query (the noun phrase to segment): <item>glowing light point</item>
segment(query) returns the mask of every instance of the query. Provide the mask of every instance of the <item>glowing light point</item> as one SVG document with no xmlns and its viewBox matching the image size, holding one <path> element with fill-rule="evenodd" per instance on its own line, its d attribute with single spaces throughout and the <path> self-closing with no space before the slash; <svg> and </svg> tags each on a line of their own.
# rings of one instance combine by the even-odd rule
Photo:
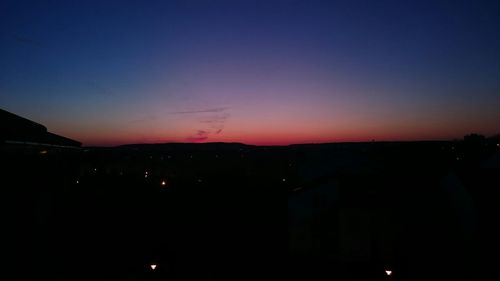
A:
<svg viewBox="0 0 500 281">
<path fill-rule="evenodd" d="M 151 264 L 150 266 L 152 270 L 155 270 L 157 266 L 156 264 Z"/>
<path fill-rule="evenodd" d="M 281 180 L 284 182 L 287 180 L 284 178 Z"/>
<path fill-rule="evenodd" d="M 391 276 L 392 274 L 392 270 L 385 270 L 385 272 L 387 276 Z"/>
<path fill-rule="evenodd" d="M 161 181 L 161 185 L 164 186 L 166 185 L 166 181 L 162 180 L 164 181 Z"/>
<path fill-rule="evenodd" d="M 79 180 L 76 180 L 76 184 L 79 184 Z"/>
</svg>

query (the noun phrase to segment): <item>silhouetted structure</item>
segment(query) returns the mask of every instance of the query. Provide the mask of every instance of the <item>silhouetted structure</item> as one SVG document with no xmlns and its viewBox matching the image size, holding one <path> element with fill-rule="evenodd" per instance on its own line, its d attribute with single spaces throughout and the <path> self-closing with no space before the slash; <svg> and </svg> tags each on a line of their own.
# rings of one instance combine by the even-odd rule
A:
<svg viewBox="0 0 500 281">
<path fill-rule="evenodd" d="M 0 109 L 0 141 L 3 143 L 22 144 L 41 145 L 75 147 L 80 147 L 81 143 L 77 141 L 61 136 L 48 132 L 46 127 L 33 121 L 24 118 L 4 110 Z"/>
</svg>

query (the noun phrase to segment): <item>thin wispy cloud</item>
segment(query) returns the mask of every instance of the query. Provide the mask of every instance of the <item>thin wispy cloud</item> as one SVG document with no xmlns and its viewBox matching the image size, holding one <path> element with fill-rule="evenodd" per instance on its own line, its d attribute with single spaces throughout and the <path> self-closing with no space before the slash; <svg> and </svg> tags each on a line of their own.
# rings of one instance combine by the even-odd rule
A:
<svg viewBox="0 0 500 281">
<path fill-rule="evenodd" d="M 199 122 L 203 124 L 207 124 L 207 125 L 214 134 L 220 134 L 224 128 L 225 124 L 225 123 L 230 116 L 230 114 L 225 112 L 220 114 L 216 114 L 202 118 L 200 118 Z"/>
<path fill-rule="evenodd" d="M 212 135 L 218 135 L 222 133 L 224 129 L 226 122 L 231 115 L 227 112 L 228 107 L 219 107 L 217 108 L 212 108 L 203 110 L 191 111 L 181 111 L 184 113 L 202 113 L 205 115 L 198 118 L 198 120 L 200 127 L 195 134 L 187 138 L 188 141 L 204 141 L 208 139 Z M 205 114 L 209 112 L 211 114 Z"/>
<path fill-rule="evenodd" d="M 155 115 L 152 115 L 142 118 L 131 120 L 127 123 L 131 124 L 142 123 L 149 122 L 153 121 L 157 119 L 157 116 Z"/>
<path fill-rule="evenodd" d="M 201 141 L 207 140 L 210 133 L 210 132 L 203 130 L 197 130 L 197 133 L 193 136 L 188 137 L 187 140 L 190 141 L 196 142 Z"/>
<path fill-rule="evenodd" d="M 40 42 L 36 40 L 29 37 L 23 36 L 16 34 L 12 34 L 11 36 L 16 42 L 27 45 L 39 47 L 43 47 L 43 44 Z"/>
<path fill-rule="evenodd" d="M 188 114 L 207 113 L 215 113 L 222 112 L 230 108 L 228 107 L 218 107 L 214 108 L 211 108 L 199 110 L 178 111 L 170 112 L 168 113 L 173 114 Z"/>
<path fill-rule="evenodd" d="M 103 95 L 111 95 L 114 93 L 110 88 L 103 85 L 94 80 L 90 80 L 92 81 L 88 81 L 87 84 L 96 94 Z"/>
<path fill-rule="evenodd" d="M 230 114 L 226 113 L 222 113 L 224 114 L 216 114 L 209 116 L 201 118 L 199 120 L 200 123 L 213 124 L 224 122 L 225 122 L 226 119 L 229 118 Z"/>
</svg>

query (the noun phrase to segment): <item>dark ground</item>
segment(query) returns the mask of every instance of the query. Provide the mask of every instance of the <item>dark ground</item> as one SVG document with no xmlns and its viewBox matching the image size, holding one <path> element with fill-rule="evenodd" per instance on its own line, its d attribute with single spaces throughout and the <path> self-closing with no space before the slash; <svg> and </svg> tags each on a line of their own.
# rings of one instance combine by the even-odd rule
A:
<svg viewBox="0 0 500 281">
<path fill-rule="evenodd" d="M 500 174 L 498 163 L 500 148 L 492 141 L 462 141 L 456 142 L 362 143 L 257 147 L 238 144 L 190 144 L 134 145 L 112 148 L 69 149 L 7 145 L 1 145 L 2 243 L 8 262 L 2 272 L 3 280 L 298 280 L 498 280 L 500 276 L 496 263 L 500 248 L 498 227 Z M 385 276 L 385 269 L 393 270 L 393 276 Z M 148 265 L 158 264 L 154 272 Z"/>
</svg>

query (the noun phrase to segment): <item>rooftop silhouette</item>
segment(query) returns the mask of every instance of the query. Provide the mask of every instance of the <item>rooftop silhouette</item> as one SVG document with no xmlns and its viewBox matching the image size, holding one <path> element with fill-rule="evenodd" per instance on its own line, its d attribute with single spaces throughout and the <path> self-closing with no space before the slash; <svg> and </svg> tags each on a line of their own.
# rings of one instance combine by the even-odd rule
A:
<svg viewBox="0 0 500 281">
<path fill-rule="evenodd" d="M 83 144 L 80 142 L 47 131 L 46 127 L 40 124 L 22 117 L 10 112 L 0 109 L 0 141 L 8 143 L 20 143 L 42 145 L 56 146 L 79 147 Z"/>
</svg>

